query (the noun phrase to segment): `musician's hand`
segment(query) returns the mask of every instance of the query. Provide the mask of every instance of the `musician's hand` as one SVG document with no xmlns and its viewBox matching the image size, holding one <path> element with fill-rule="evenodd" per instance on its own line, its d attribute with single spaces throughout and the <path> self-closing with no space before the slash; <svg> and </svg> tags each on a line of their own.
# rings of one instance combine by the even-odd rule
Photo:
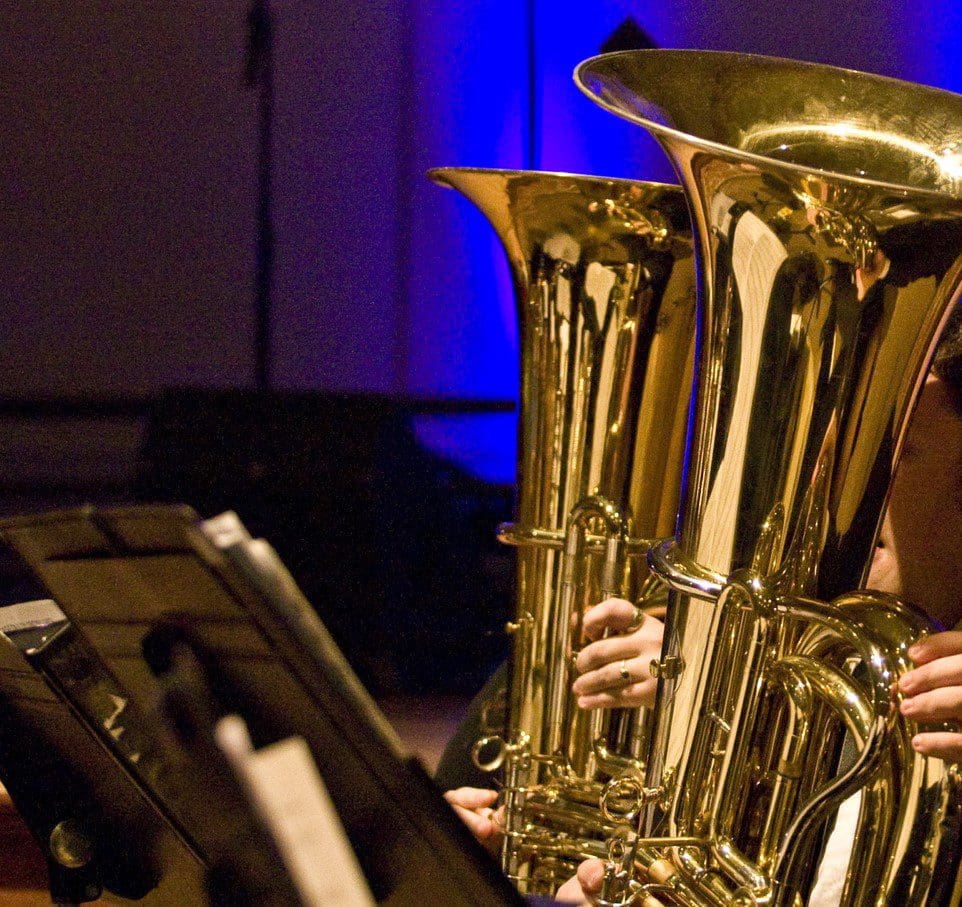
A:
<svg viewBox="0 0 962 907">
<path fill-rule="evenodd" d="M 599 859 L 589 859 L 579 865 L 576 875 L 564 883 L 555 894 L 555 899 L 562 902 L 576 904 L 580 907 L 590 907 L 596 903 L 596 899 L 601 890 L 604 874 L 604 862 Z"/>
<path fill-rule="evenodd" d="M 577 656 L 574 667 L 581 673 L 572 686 L 580 707 L 587 709 L 600 708 L 650 706 L 654 704 L 657 682 L 650 672 L 650 662 L 660 657 L 664 625 L 654 617 L 646 616 L 638 626 L 638 609 L 625 599 L 610 598 L 586 611 L 583 623 L 584 633 L 592 642 L 585 646 Z M 613 631 L 615 635 L 601 638 L 606 630 Z"/>
<path fill-rule="evenodd" d="M 901 713 L 916 722 L 962 722 L 962 632 L 951 631 L 934 634 L 921 640 L 910 647 L 909 654 L 916 666 L 913 670 L 906 672 L 899 682 L 899 690 L 903 695 Z M 962 732 L 922 732 L 914 737 L 912 743 L 915 750 L 925 755 L 935 756 L 950 762 L 962 762 Z"/>
<path fill-rule="evenodd" d="M 445 798 L 478 841 L 484 845 L 489 851 L 494 852 L 500 844 L 504 826 L 503 817 L 503 807 L 495 809 L 494 805 L 498 795 L 497 791 L 470 787 L 461 787 L 444 793 Z"/>
</svg>

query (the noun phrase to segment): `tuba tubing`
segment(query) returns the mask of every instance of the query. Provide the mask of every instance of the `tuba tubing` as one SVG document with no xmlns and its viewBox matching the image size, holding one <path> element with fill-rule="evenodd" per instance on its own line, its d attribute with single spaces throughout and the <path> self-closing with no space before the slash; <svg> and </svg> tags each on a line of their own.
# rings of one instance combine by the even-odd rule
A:
<svg viewBox="0 0 962 907">
<path fill-rule="evenodd" d="M 859 590 L 864 584 L 904 434 L 942 324 L 959 298 L 962 243 L 962 97 L 935 89 L 815 64 L 736 54 L 688 51 L 634 51 L 593 58 L 576 69 L 578 86 L 603 107 L 648 129 L 662 145 L 680 177 L 692 214 L 699 279 L 698 348 L 686 473 L 675 541 L 652 552 L 651 564 L 670 587 L 663 658 L 676 668 L 660 679 L 648 764 L 637 889 L 644 888 L 650 866 L 669 864 L 679 882 L 665 898 L 675 904 L 794 904 L 808 899 L 830 808 L 860 784 L 862 803 L 842 904 L 956 904 L 959 861 L 945 817 L 959 809 L 958 779 L 943 762 L 913 754 L 909 742 L 917 727 L 899 715 L 889 689 L 907 667 L 906 645 L 934 625 L 923 616 Z M 838 769 L 844 734 L 862 744 L 853 767 Z"/>
<path fill-rule="evenodd" d="M 636 600 L 654 585 L 645 559 L 652 540 L 671 536 L 676 518 L 694 350 L 694 278 L 690 223 L 679 187 L 563 174 L 447 168 L 430 171 L 436 182 L 455 188 L 475 204 L 490 221 L 508 256 L 518 314 L 521 373 L 516 521 L 500 529 L 501 540 L 518 547 L 518 576 L 507 728 L 487 766 L 504 768 L 505 833 L 501 866 L 523 893 L 551 895 L 586 856 L 606 856 L 619 824 L 605 818 L 597 805 L 612 774 L 641 775 L 646 744 L 645 718 L 636 710 L 580 711 L 571 690 L 573 654 L 581 644 L 581 617 L 586 609 L 610 594 Z"/>
</svg>

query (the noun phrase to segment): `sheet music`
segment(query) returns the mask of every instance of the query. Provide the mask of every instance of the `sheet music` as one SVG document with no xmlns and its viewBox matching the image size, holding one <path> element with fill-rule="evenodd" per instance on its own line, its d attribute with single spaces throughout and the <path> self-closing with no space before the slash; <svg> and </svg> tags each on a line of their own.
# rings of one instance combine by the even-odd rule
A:
<svg viewBox="0 0 962 907">
<path fill-rule="evenodd" d="M 66 616 L 52 599 L 42 599 L 0 607 L 0 634 L 7 635 L 20 631 L 47 627 L 51 624 L 66 620 Z"/>
<path fill-rule="evenodd" d="M 375 902 L 306 743 L 301 737 L 291 737 L 256 750 L 252 748 L 244 721 L 238 715 L 228 715 L 218 722 L 215 732 L 217 742 L 247 790 L 253 804 L 270 831 L 301 897 L 307 905 L 337 904 L 346 907 L 373 907 Z"/>
</svg>

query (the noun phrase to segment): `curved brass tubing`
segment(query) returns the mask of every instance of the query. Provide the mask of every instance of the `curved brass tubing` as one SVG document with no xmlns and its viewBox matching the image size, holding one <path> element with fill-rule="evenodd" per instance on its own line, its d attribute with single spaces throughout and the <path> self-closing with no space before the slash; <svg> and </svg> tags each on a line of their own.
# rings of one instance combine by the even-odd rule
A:
<svg viewBox="0 0 962 907">
<path fill-rule="evenodd" d="M 958 808 L 958 792 L 949 772 L 919 758 L 909 747 L 912 725 L 899 717 L 891 692 L 916 625 L 887 608 L 848 595 L 865 585 L 891 477 L 937 337 L 962 290 L 962 96 L 900 81 L 796 61 L 703 51 L 653 50 L 615 53 L 588 60 L 575 71 L 578 86 L 604 108 L 649 130 L 670 157 L 690 203 L 698 264 L 699 342 L 685 481 L 674 543 L 655 548 L 648 561 L 670 586 L 662 663 L 673 666 L 659 681 L 645 786 L 657 790 L 670 772 L 675 781 L 669 802 L 647 804 L 638 849 L 646 861 L 667 861 L 686 885 L 677 902 L 792 905 L 807 899 L 816 879 L 819 833 L 834 806 L 862 785 L 862 804 L 842 907 L 958 903 L 947 835 L 930 813 Z M 852 766 L 839 767 L 845 734 L 864 740 Z M 703 838 L 705 847 L 646 846 L 646 841 Z M 851 683 L 844 681 L 850 656 L 862 663 Z M 815 646 L 830 666 L 822 673 L 810 659 Z M 801 720 L 798 710 L 811 695 L 812 712 Z"/>
</svg>

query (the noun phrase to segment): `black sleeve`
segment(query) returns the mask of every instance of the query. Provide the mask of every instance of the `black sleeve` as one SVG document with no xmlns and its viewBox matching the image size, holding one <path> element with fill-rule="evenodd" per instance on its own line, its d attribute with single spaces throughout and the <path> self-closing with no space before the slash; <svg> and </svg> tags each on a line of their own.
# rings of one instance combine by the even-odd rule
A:
<svg viewBox="0 0 962 907">
<path fill-rule="evenodd" d="M 500 786 L 499 773 L 483 772 L 474 765 L 471 755 L 475 742 L 484 736 L 503 735 L 505 731 L 508 673 L 507 663 L 503 663 L 495 672 L 470 704 L 466 716 L 447 745 L 435 774 L 435 780 L 440 789 L 447 790 L 465 786 L 484 788 L 494 788 Z"/>
</svg>

